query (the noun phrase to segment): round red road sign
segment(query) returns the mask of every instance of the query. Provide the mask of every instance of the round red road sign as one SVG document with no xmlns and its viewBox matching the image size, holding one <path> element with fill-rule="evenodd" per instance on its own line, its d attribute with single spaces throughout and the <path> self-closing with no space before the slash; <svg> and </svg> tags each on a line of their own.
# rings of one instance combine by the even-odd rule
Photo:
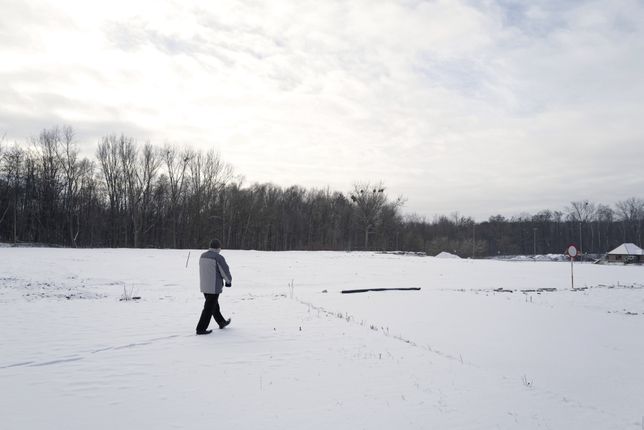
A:
<svg viewBox="0 0 644 430">
<path fill-rule="evenodd" d="M 566 249 L 565 254 L 569 256 L 574 258 L 575 257 L 578 255 L 578 251 L 575 245 L 574 244 L 570 244 Z"/>
</svg>

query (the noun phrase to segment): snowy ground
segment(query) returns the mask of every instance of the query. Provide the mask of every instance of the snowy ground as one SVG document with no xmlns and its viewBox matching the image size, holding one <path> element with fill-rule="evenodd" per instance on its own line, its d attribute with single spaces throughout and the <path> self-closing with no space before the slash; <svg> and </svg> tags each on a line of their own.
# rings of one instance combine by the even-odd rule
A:
<svg viewBox="0 0 644 430">
<path fill-rule="evenodd" d="M 231 326 L 205 337 L 193 334 L 202 303 L 197 280 L 197 251 L 193 251 L 186 269 L 187 250 L 89 250 L 0 248 L 0 413 L 3 429 L 184 429 L 303 429 L 644 429 L 644 266 L 575 265 L 576 292 L 570 289 L 570 264 L 563 262 L 516 262 L 454 259 L 365 253 L 224 251 L 234 276 L 233 286 L 221 298 L 222 312 L 233 319 Z M 342 288 L 422 287 L 422 291 L 395 291 L 340 295 Z M 119 302 L 125 288 L 142 299 Z"/>
</svg>

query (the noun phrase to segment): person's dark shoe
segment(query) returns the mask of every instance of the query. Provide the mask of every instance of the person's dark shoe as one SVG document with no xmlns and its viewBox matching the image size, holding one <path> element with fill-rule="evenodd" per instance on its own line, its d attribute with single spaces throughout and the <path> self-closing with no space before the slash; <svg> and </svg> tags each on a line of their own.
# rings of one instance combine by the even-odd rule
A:
<svg viewBox="0 0 644 430">
<path fill-rule="evenodd" d="M 231 318 L 227 319 L 224 323 L 219 325 L 219 328 L 222 329 L 223 329 L 231 323 L 231 319 L 229 319 Z"/>
<path fill-rule="evenodd" d="M 202 330 L 200 331 L 196 331 L 196 335 L 206 335 L 211 333 L 213 331 L 211 330 Z"/>
</svg>

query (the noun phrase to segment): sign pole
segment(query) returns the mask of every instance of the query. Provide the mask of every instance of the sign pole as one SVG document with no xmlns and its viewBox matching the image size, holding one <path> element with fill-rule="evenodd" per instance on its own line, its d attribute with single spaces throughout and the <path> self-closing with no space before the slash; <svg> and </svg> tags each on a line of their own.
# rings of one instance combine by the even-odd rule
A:
<svg viewBox="0 0 644 430">
<path fill-rule="evenodd" d="M 567 248 L 565 252 L 565 254 L 569 256 L 570 257 L 571 267 L 571 287 L 574 291 L 574 272 L 573 268 L 574 264 L 574 258 L 578 255 L 578 251 L 575 245 L 574 244 L 570 244 Z"/>
</svg>

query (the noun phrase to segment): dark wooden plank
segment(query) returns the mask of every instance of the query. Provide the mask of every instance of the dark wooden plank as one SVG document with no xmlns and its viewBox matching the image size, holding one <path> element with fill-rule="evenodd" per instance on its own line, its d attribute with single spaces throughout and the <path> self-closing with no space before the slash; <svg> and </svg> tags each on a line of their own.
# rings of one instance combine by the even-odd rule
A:
<svg viewBox="0 0 644 430">
<path fill-rule="evenodd" d="M 411 287 L 407 288 L 378 288 L 360 289 L 356 289 L 342 290 L 341 293 L 343 294 L 360 293 L 373 291 L 377 292 L 382 291 L 417 291 L 421 289 L 420 287 Z"/>
</svg>

